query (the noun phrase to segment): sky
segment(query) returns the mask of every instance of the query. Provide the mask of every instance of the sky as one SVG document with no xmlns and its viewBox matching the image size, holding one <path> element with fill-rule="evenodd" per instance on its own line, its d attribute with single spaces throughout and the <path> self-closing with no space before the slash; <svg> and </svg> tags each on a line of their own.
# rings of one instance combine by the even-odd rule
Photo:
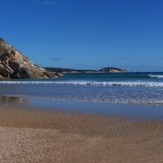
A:
<svg viewBox="0 0 163 163">
<path fill-rule="evenodd" d="M 163 0 L 4 0 L 0 0 L 0 13 L 1 17 L 0 30 L 0 35 L 4 40 L 12 45 L 28 57 L 36 64 L 40 66 L 49 67 L 77 68 L 78 69 L 99 69 L 105 67 L 117 67 L 129 70 L 130 71 L 163 71 Z"/>
</svg>

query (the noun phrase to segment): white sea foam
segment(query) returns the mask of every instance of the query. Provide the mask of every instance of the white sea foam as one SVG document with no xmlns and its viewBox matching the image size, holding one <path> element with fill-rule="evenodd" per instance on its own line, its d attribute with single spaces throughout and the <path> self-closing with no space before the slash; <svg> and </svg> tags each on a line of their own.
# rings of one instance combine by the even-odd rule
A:
<svg viewBox="0 0 163 163">
<path fill-rule="evenodd" d="M 98 86 L 121 86 L 136 87 L 163 87 L 163 82 L 144 82 L 140 81 L 139 83 L 139 81 L 135 82 L 120 82 L 114 81 L 110 82 L 106 81 L 98 82 L 100 81 L 62 81 L 60 82 L 54 82 L 54 84 L 65 85 L 63 84 L 72 85 L 81 85 L 85 86 L 83 85 Z"/>
<path fill-rule="evenodd" d="M 157 75 L 149 74 L 149 77 L 154 78 L 163 78 L 163 75 Z"/>
<path fill-rule="evenodd" d="M 50 81 L 0 81 L 0 84 L 53 84 L 56 82 Z"/>
<path fill-rule="evenodd" d="M 0 84 L 9 84 L 22 85 L 20 84 L 27 85 L 29 84 L 34 85 L 42 84 L 49 85 L 47 84 L 54 85 L 71 85 L 88 86 L 118 86 L 135 87 L 163 87 L 163 82 L 151 82 L 153 81 L 149 82 L 137 81 L 133 81 L 127 82 L 123 81 L 117 82 L 119 81 L 0 81 Z"/>
</svg>

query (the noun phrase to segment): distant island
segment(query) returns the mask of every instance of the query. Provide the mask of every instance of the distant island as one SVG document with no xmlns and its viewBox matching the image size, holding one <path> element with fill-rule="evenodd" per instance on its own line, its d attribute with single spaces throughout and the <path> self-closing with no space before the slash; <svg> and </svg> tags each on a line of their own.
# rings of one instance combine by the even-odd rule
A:
<svg viewBox="0 0 163 163">
<path fill-rule="evenodd" d="M 120 68 L 110 67 L 106 67 L 98 70 L 82 69 L 77 69 L 61 68 L 56 68 L 48 67 L 44 67 L 44 69 L 48 71 L 53 72 L 64 73 L 62 74 L 67 73 L 117 73 L 126 72 L 128 71 Z"/>
</svg>

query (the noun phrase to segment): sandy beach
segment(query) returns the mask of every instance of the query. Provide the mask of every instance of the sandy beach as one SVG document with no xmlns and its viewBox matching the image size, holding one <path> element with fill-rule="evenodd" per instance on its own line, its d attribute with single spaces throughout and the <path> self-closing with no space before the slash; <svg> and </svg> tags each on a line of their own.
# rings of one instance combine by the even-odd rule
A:
<svg viewBox="0 0 163 163">
<path fill-rule="evenodd" d="M 39 163 L 72 162 L 77 163 L 94 162 L 126 162 L 145 162 L 158 163 L 163 162 L 163 121 L 135 121 L 114 117 L 95 115 L 88 115 L 72 113 L 51 111 L 50 110 L 24 109 L 18 109 L 0 108 L 0 163 Z"/>
</svg>

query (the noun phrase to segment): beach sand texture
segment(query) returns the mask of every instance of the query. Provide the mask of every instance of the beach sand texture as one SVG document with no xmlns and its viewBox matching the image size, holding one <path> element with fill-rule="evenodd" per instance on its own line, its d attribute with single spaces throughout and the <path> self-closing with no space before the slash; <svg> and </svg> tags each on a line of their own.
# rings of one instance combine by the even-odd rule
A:
<svg viewBox="0 0 163 163">
<path fill-rule="evenodd" d="M 62 163 L 87 163 L 93 163 L 98 162 L 103 163 L 108 162 L 119 163 L 123 162 L 127 163 L 140 163 L 138 162 L 158 163 L 163 162 L 163 122 L 161 121 L 142 122 L 138 121 L 134 121 L 113 117 L 106 116 L 78 114 L 62 112 L 54 112 L 45 110 L 25 109 L 14 109 L 4 108 L 6 109 L 0 109 L 0 163 Z"/>
</svg>

